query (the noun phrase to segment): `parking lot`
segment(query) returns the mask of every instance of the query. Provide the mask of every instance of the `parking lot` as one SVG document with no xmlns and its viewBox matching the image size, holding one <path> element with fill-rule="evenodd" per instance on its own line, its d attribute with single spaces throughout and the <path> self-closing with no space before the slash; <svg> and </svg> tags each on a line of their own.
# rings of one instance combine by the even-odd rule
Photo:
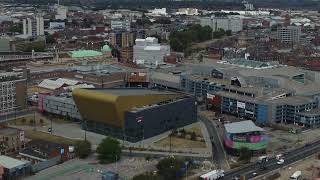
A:
<svg viewBox="0 0 320 180">
<path fill-rule="evenodd" d="M 112 171 L 118 173 L 122 179 L 130 179 L 136 175 L 143 173 L 147 171 L 152 171 L 156 170 L 156 165 L 159 160 L 155 159 L 148 161 L 143 158 L 139 158 L 123 157 L 119 162 L 111 164 L 106 165 L 98 164 L 95 159 L 95 157 L 84 160 L 76 159 L 52 167 L 42 171 L 33 176 L 25 179 L 30 180 L 48 180 L 52 179 L 59 180 L 94 180 L 101 179 L 101 173 L 107 171 Z"/>
</svg>

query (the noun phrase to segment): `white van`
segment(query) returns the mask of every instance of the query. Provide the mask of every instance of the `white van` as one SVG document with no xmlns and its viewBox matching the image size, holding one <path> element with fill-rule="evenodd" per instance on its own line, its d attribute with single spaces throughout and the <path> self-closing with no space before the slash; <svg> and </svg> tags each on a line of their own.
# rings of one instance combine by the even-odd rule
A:
<svg viewBox="0 0 320 180">
<path fill-rule="evenodd" d="M 290 178 L 290 180 L 297 180 L 301 179 L 302 175 L 302 172 L 300 171 L 296 171 Z"/>
</svg>

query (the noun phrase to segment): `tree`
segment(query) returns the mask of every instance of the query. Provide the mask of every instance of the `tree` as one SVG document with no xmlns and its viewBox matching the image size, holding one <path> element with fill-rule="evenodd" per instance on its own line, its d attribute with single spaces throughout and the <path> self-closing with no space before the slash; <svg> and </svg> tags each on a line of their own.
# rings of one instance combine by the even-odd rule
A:
<svg viewBox="0 0 320 180">
<path fill-rule="evenodd" d="M 39 120 L 40 124 L 43 124 L 45 122 L 43 121 L 45 120 L 41 119 Z"/>
<path fill-rule="evenodd" d="M 21 34 L 23 31 L 23 25 L 19 23 L 20 24 L 14 24 L 9 28 L 9 32 L 16 33 L 14 32 L 19 33 Z"/>
<path fill-rule="evenodd" d="M 56 41 L 54 37 L 52 35 L 48 34 L 47 36 L 46 34 L 46 43 L 50 44 L 54 44 Z"/>
<path fill-rule="evenodd" d="M 32 119 L 30 119 L 29 123 L 31 124 L 29 125 L 34 125 L 34 120 Z"/>
<path fill-rule="evenodd" d="M 75 152 L 78 157 L 82 159 L 88 157 L 90 155 L 91 151 L 91 143 L 89 141 L 85 140 L 81 141 L 78 141 L 75 145 Z"/>
<path fill-rule="evenodd" d="M 23 117 L 21 121 L 22 121 L 23 124 L 27 123 L 26 122 L 26 118 Z"/>
<path fill-rule="evenodd" d="M 225 31 L 225 32 L 227 36 L 231 36 L 232 35 L 232 31 L 230 30 L 229 30 Z"/>
<path fill-rule="evenodd" d="M 134 176 L 132 180 L 164 180 L 164 178 L 162 176 L 155 174 L 151 172 L 146 172 L 146 173 Z"/>
<path fill-rule="evenodd" d="M 191 135 L 191 140 L 196 140 L 197 137 L 195 132 L 192 132 Z"/>
<path fill-rule="evenodd" d="M 240 150 L 240 155 L 239 160 L 245 161 L 246 162 L 250 162 L 252 155 L 251 149 L 250 151 L 247 147 L 242 147 Z"/>
<path fill-rule="evenodd" d="M 183 166 L 184 162 L 181 160 L 174 157 L 170 157 L 163 159 L 160 161 L 159 162 L 156 167 L 157 167 L 159 175 L 160 175 L 166 179 L 166 180 L 177 179 L 176 176 L 176 175 L 180 170 Z"/>
<path fill-rule="evenodd" d="M 102 141 L 98 146 L 97 150 L 98 156 L 99 161 L 100 159 L 100 163 L 104 163 L 103 164 L 115 162 L 119 160 L 121 155 L 121 147 L 119 141 L 110 137 L 106 137 L 106 138 L 102 140 Z"/>
</svg>

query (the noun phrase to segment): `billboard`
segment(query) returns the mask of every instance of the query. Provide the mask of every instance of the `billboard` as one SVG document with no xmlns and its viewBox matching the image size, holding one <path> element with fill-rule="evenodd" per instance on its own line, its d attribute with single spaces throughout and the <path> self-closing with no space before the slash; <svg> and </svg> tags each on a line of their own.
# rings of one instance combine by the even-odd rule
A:
<svg viewBox="0 0 320 180">
<path fill-rule="evenodd" d="M 238 101 L 237 102 L 237 106 L 238 108 L 242 108 L 245 109 L 245 103 Z"/>
<path fill-rule="evenodd" d="M 49 29 L 56 30 L 64 30 L 65 28 L 65 22 L 50 22 L 49 27 Z"/>
</svg>

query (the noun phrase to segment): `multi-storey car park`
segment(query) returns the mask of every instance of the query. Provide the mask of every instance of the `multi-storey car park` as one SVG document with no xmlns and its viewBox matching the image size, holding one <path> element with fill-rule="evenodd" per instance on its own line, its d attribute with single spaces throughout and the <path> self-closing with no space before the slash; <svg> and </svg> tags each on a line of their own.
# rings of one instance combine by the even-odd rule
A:
<svg viewBox="0 0 320 180">
<path fill-rule="evenodd" d="M 294 67 L 287 66 L 271 63 L 259 62 L 247 60 L 230 60 L 228 61 L 222 61 L 212 64 L 209 74 L 205 76 L 190 74 L 185 74 L 181 76 L 181 85 L 182 89 L 197 96 L 207 97 L 209 100 L 208 102 L 220 112 L 233 114 L 239 117 L 243 117 L 254 120 L 260 123 L 276 123 L 280 122 L 297 124 L 311 128 L 320 127 L 319 108 L 320 85 L 319 83 L 320 73 L 301 69 Z"/>
</svg>

